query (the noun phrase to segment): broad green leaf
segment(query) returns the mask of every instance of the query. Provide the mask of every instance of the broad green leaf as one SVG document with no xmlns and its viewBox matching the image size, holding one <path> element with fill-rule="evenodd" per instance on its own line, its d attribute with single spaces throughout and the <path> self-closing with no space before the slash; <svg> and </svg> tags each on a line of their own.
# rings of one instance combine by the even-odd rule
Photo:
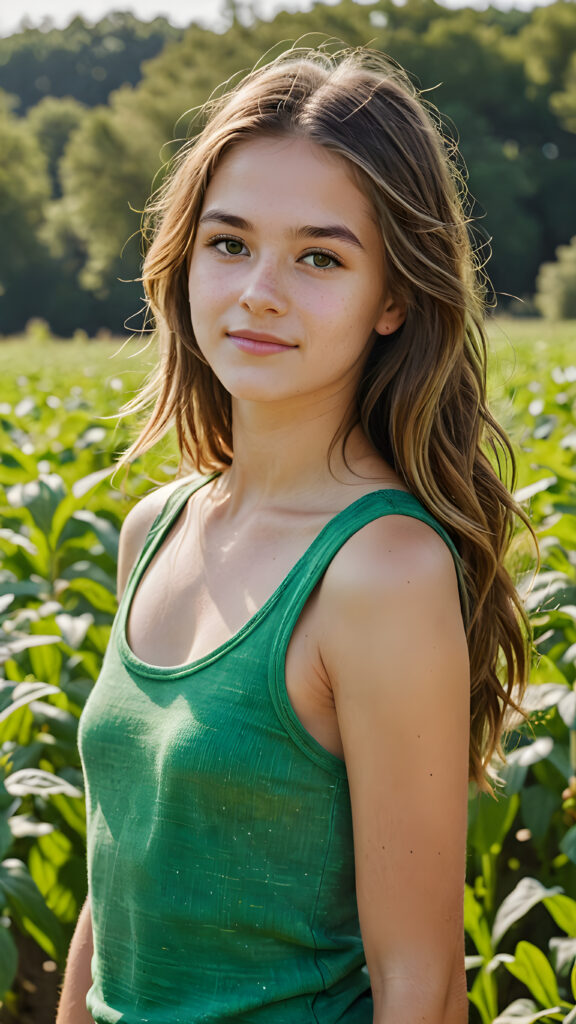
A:
<svg viewBox="0 0 576 1024">
<path fill-rule="evenodd" d="M 42 682 L 23 682 L 16 685 L 0 681 L 0 722 L 11 714 L 17 708 L 29 703 L 58 692 L 58 687 Z"/>
<path fill-rule="evenodd" d="M 559 846 L 561 851 L 567 855 L 572 862 L 576 863 L 576 825 L 573 825 L 568 831 L 560 842 Z"/>
<path fill-rule="evenodd" d="M 4 817 L 0 817 L 0 860 L 4 857 L 10 848 L 13 842 L 13 835 L 8 822 Z"/>
<path fill-rule="evenodd" d="M 73 852 L 73 846 L 70 839 L 66 835 L 60 831 L 53 831 L 48 835 L 43 836 L 37 843 L 37 847 L 41 852 L 43 856 L 55 869 L 59 870 L 69 859 Z"/>
<path fill-rule="evenodd" d="M 14 580 L 6 581 L 4 580 L 0 582 L 0 594 L 4 594 L 9 593 L 15 597 L 26 596 L 41 599 L 48 596 L 49 588 L 48 582 L 44 580 Z"/>
<path fill-rule="evenodd" d="M 37 678 L 44 679 L 48 682 L 54 685 L 58 684 L 60 678 L 62 667 L 62 652 L 57 644 L 45 645 L 31 649 L 29 654 L 32 671 Z M 39 623 L 40 628 L 50 628 L 46 623 Z M 62 638 L 57 635 L 58 643 Z"/>
<path fill-rule="evenodd" d="M 88 629 L 87 639 L 90 643 L 100 655 L 104 655 L 110 640 L 111 628 L 110 624 L 95 624 Z"/>
<path fill-rule="evenodd" d="M 16 637 L 4 642 L 0 642 L 0 663 L 26 650 L 41 646 L 47 644 L 59 643 L 61 639 L 59 636 L 41 635 L 25 635 L 27 636 Z"/>
<path fill-rule="evenodd" d="M 553 681 L 559 685 L 569 685 L 565 675 L 555 662 L 544 653 L 539 656 L 538 661 L 532 671 L 532 679 L 536 682 L 539 678 L 545 684 Z"/>
<path fill-rule="evenodd" d="M 544 898 L 543 902 L 556 923 L 569 937 L 576 938 L 576 900 L 562 894 L 558 894 L 554 896 Z"/>
<path fill-rule="evenodd" d="M 63 794 L 56 794 L 51 797 L 51 804 L 70 828 L 85 842 L 86 836 L 86 816 L 84 799 L 74 798 L 69 797 Z"/>
<path fill-rule="evenodd" d="M 547 888 L 536 879 L 529 877 L 524 877 L 518 883 L 512 892 L 504 899 L 499 908 L 494 921 L 492 932 L 492 941 L 495 947 L 510 927 L 524 916 L 531 909 L 545 898 L 554 896 L 563 892 L 560 887 Z"/>
<path fill-rule="evenodd" d="M 43 854 L 40 850 L 37 843 L 32 848 L 28 860 L 28 867 L 32 878 L 45 900 L 50 891 L 55 885 L 57 881 L 57 869 Z"/>
<path fill-rule="evenodd" d="M 31 702 L 30 708 L 34 715 L 35 723 L 43 727 L 58 740 L 59 745 L 64 744 L 76 747 L 78 720 L 72 713 L 54 705 Z"/>
<path fill-rule="evenodd" d="M 508 796 L 516 795 L 520 793 L 525 783 L 528 773 L 529 767 L 517 764 L 506 763 L 499 771 L 505 783 L 505 791 Z"/>
<path fill-rule="evenodd" d="M 0 778 L 0 812 L 5 812 L 13 805 L 15 801 L 11 796 L 6 789 L 3 778 Z M 4 763 L 5 766 L 5 760 Z"/>
<path fill-rule="evenodd" d="M 111 593 L 115 594 L 116 590 L 115 579 L 96 562 L 83 558 L 67 565 L 62 570 L 60 574 L 61 580 L 69 581 L 77 579 L 87 578 L 98 583 Z"/>
<path fill-rule="evenodd" d="M 10 911 L 21 931 L 31 935 L 52 958 L 61 962 L 65 951 L 64 935 L 59 921 L 46 904 L 38 888 L 31 877 L 25 865 L 20 860 L 10 859 L 4 861 L 0 866 L 0 882 Z"/>
<path fill-rule="evenodd" d="M 527 987 L 537 1002 L 544 1007 L 548 1007 L 548 1013 L 558 1012 L 560 999 L 556 979 L 552 968 L 544 953 L 537 947 L 528 941 L 521 941 L 516 946 L 514 962 L 505 964 L 507 970 L 511 973 Z"/>
<path fill-rule="evenodd" d="M 66 490 L 62 478 L 57 474 L 41 474 L 38 479 L 13 485 L 7 492 L 6 496 L 10 504 L 15 508 L 27 508 L 38 528 L 47 536 L 51 533 L 53 516 L 60 503 L 66 496 Z"/>
<path fill-rule="evenodd" d="M 18 482 L 24 479 L 29 479 L 34 477 L 37 472 L 37 462 L 35 456 L 31 455 L 27 455 L 23 452 L 15 445 L 9 442 L 5 438 L 3 442 L 2 464 L 0 467 L 0 483 L 7 485 Z"/>
<path fill-rule="evenodd" d="M 495 800 L 485 794 L 480 794 L 469 804 L 469 818 L 468 843 L 480 852 L 486 850 L 495 845 L 501 845 L 513 822 L 519 806 L 519 798 L 515 795 L 509 796 L 502 794 Z"/>
<path fill-rule="evenodd" d="M 492 1024 L 498 1011 L 497 1000 L 497 989 L 494 978 L 483 969 L 481 969 L 475 979 L 469 994 L 469 1001 L 478 1009 L 481 1018 L 482 1024 Z"/>
<path fill-rule="evenodd" d="M 52 550 L 57 550 L 61 535 L 67 523 L 78 509 L 78 501 L 73 494 L 69 493 L 63 496 L 58 505 L 54 510 L 49 536 L 49 542 Z"/>
<path fill-rule="evenodd" d="M 75 520 L 85 524 L 97 537 L 100 541 L 106 552 L 115 560 L 117 560 L 119 532 L 110 521 L 87 510 L 76 511 L 74 515 Z"/>
<path fill-rule="evenodd" d="M 525 788 L 521 794 L 521 811 L 524 824 L 531 832 L 535 839 L 540 839 L 545 836 L 550 826 L 552 817 L 558 808 L 558 797 L 556 793 L 540 785 L 534 785 Z"/>
<path fill-rule="evenodd" d="M 78 594 L 85 598 L 92 606 L 98 610 L 114 615 L 117 609 L 117 603 L 115 595 L 108 591 L 105 587 L 93 580 L 85 578 L 76 578 L 70 581 L 66 589 L 65 594 Z"/>
<path fill-rule="evenodd" d="M 45 898 L 48 905 L 62 923 L 73 923 L 78 910 L 78 891 L 84 892 L 85 862 L 75 855 L 71 841 L 62 832 L 54 831 L 49 835 L 43 836 L 31 850 L 29 858 L 29 868 L 32 877 Z"/>
<path fill-rule="evenodd" d="M 0 540 L 6 542 L 14 546 L 22 548 L 30 554 L 34 555 L 38 552 L 35 546 L 27 537 L 22 534 L 10 529 L 0 529 Z"/>
<path fill-rule="evenodd" d="M 0 923 L 0 1001 L 3 999 L 6 993 L 11 987 L 16 974 L 18 963 L 18 952 L 13 938 L 10 932 L 6 926 Z"/>
<path fill-rule="evenodd" d="M 76 498 L 83 498 L 92 491 L 105 479 L 112 475 L 115 468 L 113 465 L 91 473 L 84 477 L 74 482 L 72 488 L 72 492 Z"/>
<path fill-rule="evenodd" d="M 464 898 L 464 924 L 465 930 L 472 940 L 478 952 L 486 961 L 490 958 L 493 952 L 489 927 L 485 917 L 482 905 L 476 900 L 473 889 L 466 884 Z"/>
<path fill-rule="evenodd" d="M 571 774 L 571 768 L 570 759 L 567 747 L 561 743 L 555 742 L 548 756 L 548 760 L 567 781 Z"/>
<path fill-rule="evenodd" d="M 527 501 L 539 493 L 547 490 L 557 483 L 557 476 L 548 476 L 522 488 L 514 492 L 514 499 L 520 504 Z"/>
<path fill-rule="evenodd" d="M 74 891 L 60 880 L 54 883 L 46 897 L 47 906 L 52 910 L 60 922 L 65 925 L 75 923 L 77 919 L 80 907 L 80 901 L 76 897 Z M 79 858 L 75 858 L 69 862 L 71 864 L 79 862 Z"/>
<path fill-rule="evenodd" d="M 45 753 L 45 744 L 43 739 L 33 740 L 31 741 L 21 733 L 23 732 L 16 730 L 17 745 L 10 751 L 9 762 L 9 767 L 12 772 L 38 765 L 40 759 Z M 24 710 L 29 719 L 31 727 L 30 734 L 34 732 L 34 721 L 28 705 Z M 9 719 L 7 724 L 10 725 L 18 716 L 21 712 L 16 712 L 16 714 Z M 1 732 L 4 732 L 3 727 Z"/>
<path fill-rule="evenodd" d="M 33 728 L 33 717 L 27 704 L 18 708 L 0 722 L 0 742 L 3 744 L 14 742 L 18 744 L 20 750 L 27 746 L 32 740 Z M 14 759 L 11 754 L 10 760 Z"/>
</svg>

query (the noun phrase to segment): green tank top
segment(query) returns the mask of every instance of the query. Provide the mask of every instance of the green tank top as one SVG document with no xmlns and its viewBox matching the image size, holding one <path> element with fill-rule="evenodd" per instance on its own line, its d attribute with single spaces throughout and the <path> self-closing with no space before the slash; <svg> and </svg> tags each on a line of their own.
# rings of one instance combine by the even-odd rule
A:
<svg viewBox="0 0 576 1024">
<path fill-rule="evenodd" d="M 356 905 L 351 810 L 345 763 L 322 747 L 300 723 L 288 699 L 284 676 L 285 655 L 293 628 L 310 594 L 345 541 L 370 521 L 391 514 L 407 515 L 427 523 L 444 538 L 459 565 L 453 542 L 413 496 L 397 490 L 383 490 L 363 496 L 332 518 L 265 604 L 233 637 L 210 654 L 184 667 L 154 667 L 139 660 L 127 645 L 126 626 L 130 604 L 142 574 L 201 480 L 176 489 L 153 524 L 120 603 L 101 671 L 80 719 L 79 743 L 86 784 L 88 874 L 94 934 L 93 981 L 86 1004 L 97 1024 L 362 1024 L 372 1024 L 373 1007 Z"/>
</svg>

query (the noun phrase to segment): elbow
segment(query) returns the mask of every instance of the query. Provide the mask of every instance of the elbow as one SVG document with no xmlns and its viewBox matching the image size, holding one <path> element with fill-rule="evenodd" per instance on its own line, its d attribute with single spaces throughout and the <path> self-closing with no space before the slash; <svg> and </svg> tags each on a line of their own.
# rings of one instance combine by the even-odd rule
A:
<svg viewBox="0 0 576 1024">
<path fill-rule="evenodd" d="M 464 962 L 460 970 L 454 971 L 448 982 L 420 976 L 406 977 L 396 980 L 389 977 L 378 983 L 372 985 L 374 1004 L 374 1015 L 373 1024 L 403 1024 L 407 1019 L 413 1024 L 468 1024 L 469 1016 L 469 1007 Z"/>
</svg>

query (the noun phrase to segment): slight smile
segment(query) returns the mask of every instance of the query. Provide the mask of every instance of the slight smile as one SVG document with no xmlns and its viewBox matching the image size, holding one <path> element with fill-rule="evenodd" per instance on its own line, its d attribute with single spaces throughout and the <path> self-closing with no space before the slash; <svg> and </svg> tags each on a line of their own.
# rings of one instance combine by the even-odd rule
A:
<svg viewBox="0 0 576 1024">
<path fill-rule="evenodd" d="M 236 347 L 247 353 L 254 355 L 270 355 L 293 348 L 298 347 L 289 342 L 270 334 L 245 330 L 234 330 L 226 333 Z"/>
</svg>

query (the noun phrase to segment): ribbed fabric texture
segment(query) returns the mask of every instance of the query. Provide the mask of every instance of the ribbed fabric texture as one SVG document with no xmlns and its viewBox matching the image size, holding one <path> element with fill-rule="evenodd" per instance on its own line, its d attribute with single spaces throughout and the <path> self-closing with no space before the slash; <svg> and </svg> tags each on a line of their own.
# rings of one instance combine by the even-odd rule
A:
<svg viewBox="0 0 576 1024">
<path fill-rule="evenodd" d="M 237 634 L 209 655 L 181 668 L 151 667 L 134 656 L 126 640 L 126 623 L 132 598 L 142 574 L 194 490 L 206 480 L 177 488 L 153 525 L 121 601 L 100 675 L 80 718 L 79 741 L 86 784 L 88 819 L 88 869 L 94 932 L 93 982 L 86 1004 L 97 1024 L 225 1024 L 229 1022 L 280 1024 L 371 1024 L 373 1009 L 357 914 L 350 801 L 344 762 L 324 749 L 303 727 L 293 711 L 285 689 L 284 662 L 290 635 L 309 595 L 343 542 L 370 521 L 394 513 L 424 520 L 444 538 L 459 565 L 453 542 L 413 496 L 392 489 L 363 496 L 327 524 L 272 596 Z"/>
</svg>

